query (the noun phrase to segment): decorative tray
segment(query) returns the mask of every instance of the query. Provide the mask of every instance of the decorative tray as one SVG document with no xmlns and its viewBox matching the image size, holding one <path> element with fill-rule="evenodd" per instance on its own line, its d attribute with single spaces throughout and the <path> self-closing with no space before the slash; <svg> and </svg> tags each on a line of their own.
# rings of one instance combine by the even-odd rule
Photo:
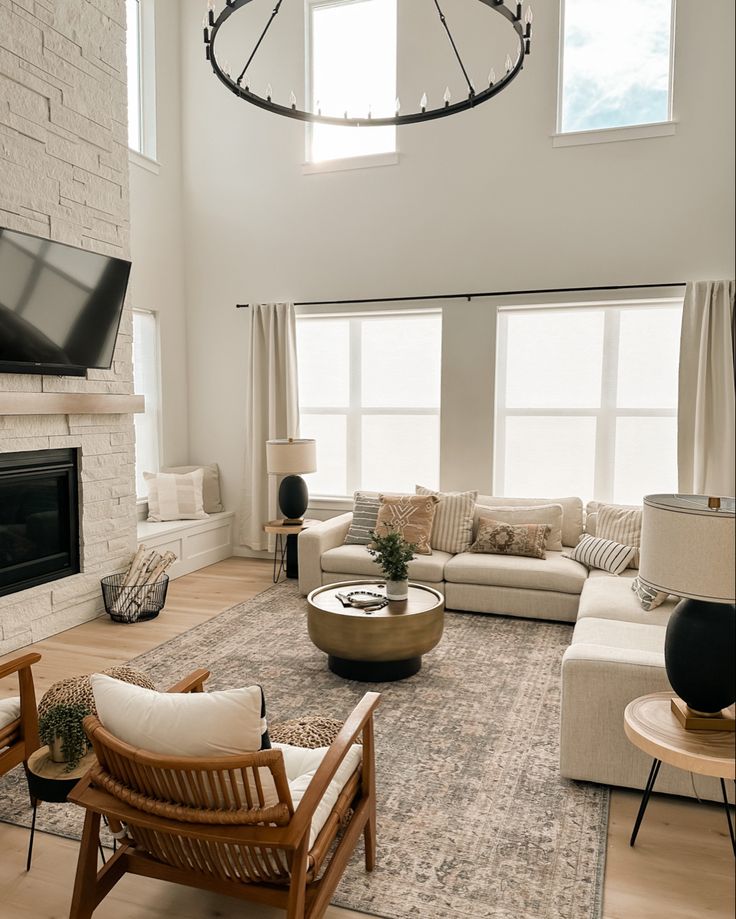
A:
<svg viewBox="0 0 736 919">
<path fill-rule="evenodd" d="M 369 612 L 380 609 L 389 603 L 385 595 L 386 594 L 361 589 L 344 592 L 339 592 L 336 595 L 344 607 L 351 607 Z"/>
</svg>

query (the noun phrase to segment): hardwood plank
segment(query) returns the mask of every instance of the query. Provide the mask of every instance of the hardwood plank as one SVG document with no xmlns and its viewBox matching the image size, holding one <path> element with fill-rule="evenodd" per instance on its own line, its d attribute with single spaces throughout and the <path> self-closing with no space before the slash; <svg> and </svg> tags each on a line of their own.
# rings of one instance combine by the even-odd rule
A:
<svg viewBox="0 0 736 919">
<path fill-rule="evenodd" d="M 636 792 L 613 790 L 604 889 L 604 919 L 732 919 L 734 912 L 734 870 L 723 809 L 715 805 L 653 795 L 635 849 L 627 845 L 640 796 Z M 271 586 L 271 562 L 234 557 L 171 582 L 165 611 L 158 619 L 132 627 L 114 624 L 105 616 L 33 645 L 44 657 L 34 669 L 38 696 L 55 680 L 124 662 Z M 55 919 L 68 913 L 78 849 L 78 843 L 38 833 L 36 838 L 33 869 L 28 875 L 24 869 L 28 833 L 24 829 L 0 823 L 0 894 L 3 919 Z M 117 886 L 95 913 L 96 919 L 197 919 L 207 916 L 236 919 L 283 919 L 283 912 L 144 878 L 127 877 Z M 325 919 L 367 919 L 366 915 L 330 906 Z M 12 678 L 0 681 L 0 697 L 17 693 L 17 685 Z"/>
</svg>

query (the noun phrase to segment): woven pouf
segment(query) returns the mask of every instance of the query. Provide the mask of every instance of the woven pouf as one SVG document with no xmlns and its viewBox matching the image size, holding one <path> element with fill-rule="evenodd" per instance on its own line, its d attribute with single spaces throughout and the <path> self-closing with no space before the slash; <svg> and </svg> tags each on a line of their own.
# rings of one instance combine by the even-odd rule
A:
<svg viewBox="0 0 736 919">
<path fill-rule="evenodd" d="M 289 720 L 269 727 L 269 735 L 272 742 L 312 749 L 331 746 L 344 723 L 334 719 L 318 716 L 312 716 Z M 356 742 L 361 743 L 360 738 Z"/>
<path fill-rule="evenodd" d="M 43 696 L 38 707 L 39 717 L 43 715 L 56 705 L 77 703 L 83 705 L 93 714 L 97 714 L 89 674 L 76 677 L 68 678 L 57 682 L 50 687 Z M 116 666 L 100 672 L 115 678 L 124 682 L 150 689 L 157 688 L 147 675 L 125 666 Z"/>
</svg>

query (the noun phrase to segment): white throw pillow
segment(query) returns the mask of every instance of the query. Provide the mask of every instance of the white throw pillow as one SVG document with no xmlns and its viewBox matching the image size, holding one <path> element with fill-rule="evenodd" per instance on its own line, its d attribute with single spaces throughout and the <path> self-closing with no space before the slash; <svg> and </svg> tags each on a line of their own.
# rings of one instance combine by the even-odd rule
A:
<svg viewBox="0 0 736 919">
<path fill-rule="evenodd" d="M 183 474 L 143 472 L 143 476 L 148 488 L 148 520 L 155 522 L 191 519 L 203 519 L 207 517 L 203 507 L 203 471 L 201 468 L 189 473 Z"/>
<path fill-rule="evenodd" d="M 195 472 L 198 468 L 203 470 L 203 509 L 208 514 L 219 513 L 225 510 L 221 497 L 220 477 L 219 468 L 216 463 L 199 465 L 193 465 L 174 467 L 164 467 L 160 471 L 164 473 L 185 474 Z"/>
<path fill-rule="evenodd" d="M 530 506 L 510 507 L 489 506 L 477 504 L 475 510 L 475 524 L 476 532 L 479 525 L 480 517 L 490 517 L 499 522 L 514 526 L 529 524 L 547 524 L 550 528 L 545 545 L 546 549 L 552 551 L 562 551 L 563 508 L 561 504 L 550 503 Z"/>
<path fill-rule="evenodd" d="M 618 576 L 624 571 L 630 563 L 636 551 L 635 547 L 622 545 L 613 541 L 584 534 L 576 547 L 568 553 L 563 553 L 563 556 L 579 562 L 588 567 L 607 571 Z"/>
<path fill-rule="evenodd" d="M 0 700 L 0 729 L 6 726 L 20 717 L 21 710 L 19 697 L 12 697 Z"/>
<path fill-rule="evenodd" d="M 600 504 L 596 513 L 595 528 L 595 535 L 599 537 L 634 547 L 636 551 L 628 567 L 639 568 L 639 551 L 641 544 L 642 507 Z"/>
<path fill-rule="evenodd" d="M 90 676 L 98 716 L 104 727 L 116 737 L 132 746 L 162 755 L 173 756 L 214 757 L 254 752 L 261 749 L 263 735 L 267 729 L 266 718 L 262 716 L 263 696 L 260 686 L 211 692 L 181 693 L 159 692 L 123 682 L 106 675 L 97 673 Z"/>
<path fill-rule="evenodd" d="M 435 510 L 430 540 L 430 548 L 455 554 L 465 552 L 473 541 L 473 526 L 475 502 L 477 498 L 477 491 L 443 493 L 417 485 L 415 489 L 417 495 L 436 496 L 439 500 Z"/>
</svg>

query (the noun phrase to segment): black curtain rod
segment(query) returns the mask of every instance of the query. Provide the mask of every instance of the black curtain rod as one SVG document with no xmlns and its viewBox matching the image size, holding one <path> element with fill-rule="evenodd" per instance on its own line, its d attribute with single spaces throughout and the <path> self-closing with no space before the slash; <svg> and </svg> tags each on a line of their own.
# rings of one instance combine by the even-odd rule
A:
<svg viewBox="0 0 736 919">
<path fill-rule="evenodd" d="M 670 283 L 614 285 L 579 287 L 516 290 L 430 295 L 329 300 L 321 301 L 296 301 L 294 306 L 339 305 L 349 305 L 373 303 L 388 303 L 435 300 L 443 300 L 464 299 L 469 302 L 476 298 L 497 297 L 519 295 L 538 295 L 547 294 L 592 292 L 686 286 L 686 282 L 668 282 Z M 249 308 L 251 304 L 237 304 L 235 308 L 242 309 Z"/>
</svg>

